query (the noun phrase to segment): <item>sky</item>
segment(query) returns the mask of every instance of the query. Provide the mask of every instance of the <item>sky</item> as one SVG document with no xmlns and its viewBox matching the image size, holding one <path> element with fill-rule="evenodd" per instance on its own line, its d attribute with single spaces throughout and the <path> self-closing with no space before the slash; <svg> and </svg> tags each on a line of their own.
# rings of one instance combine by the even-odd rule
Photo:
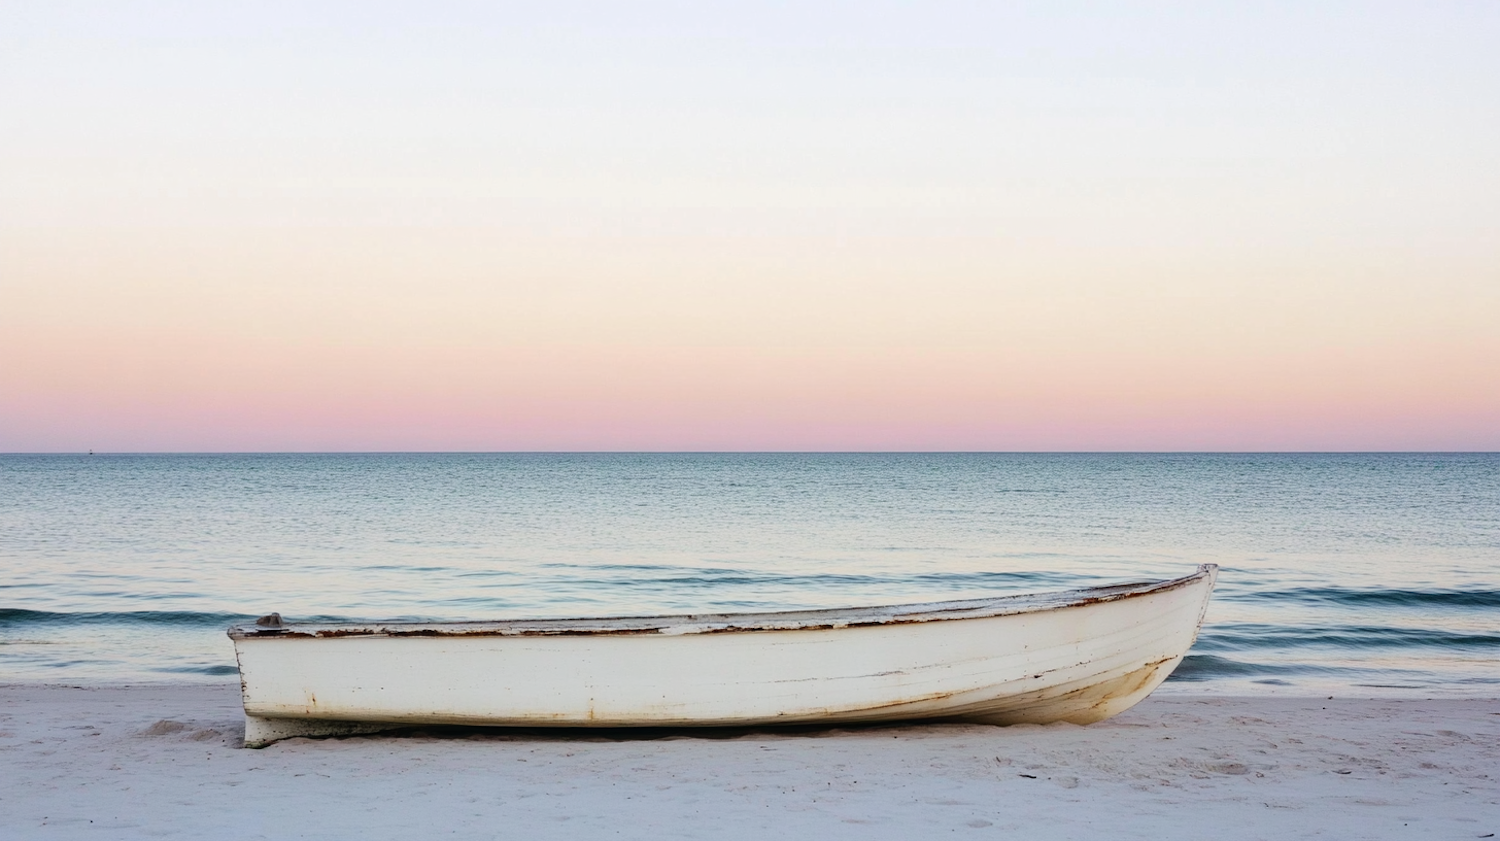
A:
<svg viewBox="0 0 1500 841">
<path fill-rule="evenodd" d="M 4 1 L 0 27 L 0 452 L 779 450 L 1224 451 L 1500 450 L 1500 3 L 443 3 L 92 3 Z"/>
</svg>

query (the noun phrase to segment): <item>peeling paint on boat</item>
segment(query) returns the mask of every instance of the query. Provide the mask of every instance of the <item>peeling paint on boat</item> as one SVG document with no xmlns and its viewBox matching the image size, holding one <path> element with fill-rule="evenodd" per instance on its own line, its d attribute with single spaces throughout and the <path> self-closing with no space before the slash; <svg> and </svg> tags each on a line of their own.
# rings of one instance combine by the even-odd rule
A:
<svg viewBox="0 0 1500 841">
<path fill-rule="evenodd" d="M 1206 564 L 1185 578 L 1042 594 L 908 605 L 791 612 L 444 623 L 387 622 L 356 625 L 285 623 L 276 615 L 230 629 L 240 668 L 249 747 L 297 735 L 338 735 L 420 724 L 586 727 L 703 726 L 873 722 L 906 719 L 961 719 L 1001 724 L 1099 721 L 1137 704 L 1169 675 L 1196 638 L 1218 568 Z"/>
</svg>

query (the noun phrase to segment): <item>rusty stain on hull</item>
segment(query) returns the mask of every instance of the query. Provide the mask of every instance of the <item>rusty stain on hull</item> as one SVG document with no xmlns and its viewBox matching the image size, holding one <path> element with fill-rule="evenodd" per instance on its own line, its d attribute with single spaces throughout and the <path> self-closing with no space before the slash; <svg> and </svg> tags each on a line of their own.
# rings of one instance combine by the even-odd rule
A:
<svg viewBox="0 0 1500 841">
<path fill-rule="evenodd" d="M 355 627 L 276 622 L 233 628 L 247 720 L 246 742 L 253 747 L 293 735 L 333 735 L 420 724 L 594 727 L 722 726 L 875 722 L 908 719 L 954 719 L 1002 724 L 1060 721 L 1088 724 L 1130 708 L 1160 684 L 1183 657 L 1200 627 L 1217 568 L 1207 564 L 1185 578 L 1028 596 L 840 610 L 600 619 L 516 620 L 467 623 L 377 623 Z"/>
</svg>

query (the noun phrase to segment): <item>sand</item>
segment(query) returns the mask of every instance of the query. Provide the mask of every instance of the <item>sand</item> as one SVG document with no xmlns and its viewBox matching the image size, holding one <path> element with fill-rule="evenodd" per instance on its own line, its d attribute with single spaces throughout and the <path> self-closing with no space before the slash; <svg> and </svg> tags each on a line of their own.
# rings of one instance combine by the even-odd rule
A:
<svg viewBox="0 0 1500 841">
<path fill-rule="evenodd" d="M 0 838 L 405 839 L 427 838 L 856 839 L 974 838 L 1329 839 L 1486 838 L 1500 832 L 1500 702 L 1485 700 L 1376 700 L 1159 696 L 1101 725 L 996 727 L 952 724 L 787 732 L 738 732 L 713 738 L 682 732 L 630 738 L 495 731 L 430 731 L 324 740 L 293 739 L 262 750 L 242 750 L 236 686 L 90 687 L 0 685 Z"/>
</svg>

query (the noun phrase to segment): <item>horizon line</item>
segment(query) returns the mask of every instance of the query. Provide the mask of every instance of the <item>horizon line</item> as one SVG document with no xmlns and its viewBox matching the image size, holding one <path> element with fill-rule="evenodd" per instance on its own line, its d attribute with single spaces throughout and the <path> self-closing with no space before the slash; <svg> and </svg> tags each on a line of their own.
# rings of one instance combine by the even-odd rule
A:
<svg viewBox="0 0 1500 841">
<path fill-rule="evenodd" d="M 84 450 L 4 451 L 0 456 L 175 456 L 259 455 L 270 456 L 293 455 L 702 455 L 1497 455 L 1499 450 L 1146 450 L 796 450 L 600 450 L 180 450 L 100 451 Z"/>
</svg>

